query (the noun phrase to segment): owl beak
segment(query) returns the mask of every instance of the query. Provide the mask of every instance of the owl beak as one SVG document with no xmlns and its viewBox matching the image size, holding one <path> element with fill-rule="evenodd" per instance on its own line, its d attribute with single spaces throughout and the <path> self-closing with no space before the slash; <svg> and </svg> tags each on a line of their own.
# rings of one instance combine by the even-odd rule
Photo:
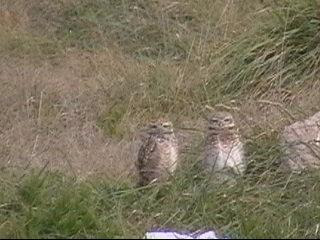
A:
<svg viewBox="0 0 320 240">
<path fill-rule="evenodd" d="M 167 130 L 169 131 L 165 131 L 164 134 L 172 134 L 173 132 L 173 130 Z"/>
<path fill-rule="evenodd" d="M 153 128 L 148 127 L 144 127 L 139 130 L 143 133 L 146 133 L 151 132 L 149 131 Z"/>
</svg>

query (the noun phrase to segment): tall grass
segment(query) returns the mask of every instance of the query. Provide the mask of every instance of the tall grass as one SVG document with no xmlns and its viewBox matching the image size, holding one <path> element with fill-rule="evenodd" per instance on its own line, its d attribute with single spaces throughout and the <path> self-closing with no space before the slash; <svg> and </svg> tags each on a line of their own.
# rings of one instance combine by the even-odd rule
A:
<svg viewBox="0 0 320 240">
<path fill-rule="evenodd" d="M 142 237 L 144 233 L 154 227 L 168 227 L 180 229 L 191 229 L 213 228 L 233 238 L 314 238 L 319 237 L 318 228 L 319 215 L 317 209 L 319 198 L 319 173 L 298 176 L 275 174 L 271 174 L 266 181 L 257 176 L 254 181 L 248 177 L 238 180 L 236 184 L 220 183 L 209 181 L 202 177 L 194 178 L 199 173 L 194 171 L 189 176 L 178 175 L 168 184 L 153 186 L 143 189 L 135 189 L 120 183 L 112 183 L 102 179 L 92 179 L 85 182 L 78 182 L 59 173 L 45 172 L 41 174 L 37 171 L 19 179 L 2 177 L 1 212 L 1 223 L 0 233 L 1 237 L 18 238 L 50 238 L 54 237 L 71 238 L 85 238 L 100 237 L 107 238 Z M 16 182 L 15 186 L 8 184 L 4 181 Z"/>
<path fill-rule="evenodd" d="M 232 95 L 245 94 L 249 91 L 256 97 L 265 95 L 270 91 L 276 91 L 281 92 L 282 89 L 302 88 L 302 86 L 311 86 L 318 80 L 319 54 L 320 49 L 319 40 L 320 21 L 318 12 L 319 6 L 317 1 L 283 1 L 276 5 L 272 5 L 264 10 L 270 13 L 263 17 L 249 33 L 244 33 L 242 37 L 236 39 L 234 43 L 224 51 L 220 60 L 226 65 L 221 72 L 221 79 L 219 83 L 222 87 L 223 93 Z"/>
</svg>

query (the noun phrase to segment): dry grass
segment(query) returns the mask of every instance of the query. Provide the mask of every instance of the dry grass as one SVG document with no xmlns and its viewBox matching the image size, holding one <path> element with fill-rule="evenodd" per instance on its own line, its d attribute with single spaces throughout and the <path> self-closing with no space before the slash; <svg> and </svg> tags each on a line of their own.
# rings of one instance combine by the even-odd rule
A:
<svg viewBox="0 0 320 240">
<path fill-rule="evenodd" d="M 166 225 L 198 227 L 204 224 L 218 226 L 227 231 L 234 229 L 245 236 L 317 236 L 315 221 L 310 223 L 310 228 L 299 222 L 303 217 L 312 216 L 312 212 L 302 213 L 292 199 L 299 197 L 299 182 L 306 188 L 310 198 L 302 197 L 315 209 L 314 201 L 319 197 L 309 189 L 318 187 L 312 184 L 317 175 L 295 177 L 279 175 L 276 169 L 281 153 L 278 144 L 278 133 L 288 124 L 319 111 L 320 87 L 316 70 L 308 72 L 295 67 L 291 60 L 291 45 L 281 50 L 265 45 L 257 52 L 257 47 L 269 31 L 256 32 L 257 24 L 271 19 L 272 9 L 285 6 L 271 1 L 257 1 L 253 2 L 227 0 L 131 1 L 40 1 L 1 0 L 0 9 L 0 167 L 6 173 L 18 168 L 19 175 L 29 175 L 30 169 L 46 167 L 51 170 L 58 170 L 85 183 L 77 183 L 49 174 L 43 188 L 34 183 L 42 180 L 41 174 L 16 182 L 25 192 L 17 194 L 10 184 L 4 183 L 0 199 L 22 205 L 9 219 L 1 215 L 0 236 L 6 225 L 14 236 L 52 236 L 53 232 L 61 236 L 140 236 L 141 232 L 154 225 Z M 249 169 L 246 178 L 233 187 L 215 186 L 200 181 L 202 177 L 195 165 L 203 138 L 203 114 L 205 105 L 230 110 L 236 117 L 248 151 Z M 134 163 L 139 145 L 138 129 L 150 120 L 162 115 L 170 117 L 175 125 L 180 140 L 184 164 L 175 184 L 161 186 L 143 194 L 126 187 L 135 183 Z M 49 201 L 54 211 L 69 198 L 68 187 L 57 190 L 62 196 L 57 204 L 50 196 L 51 189 L 61 185 L 61 181 L 66 181 L 76 198 L 72 206 L 84 208 L 84 221 L 77 232 L 62 223 L 52 217 L 52 223 L 37 230 L 38 222 L 48 213 L 29 213 L 26 206 L 48 206 L 43 197 Z M 16 212 L 30 216 L 35 232 L 17 231 L 20 219 L 15 217 Z M 288 58 L 265 67 L 261 62 L 270 50 L 278 57 L 285 53 Z M 317 56 L 300 51 L 299 56 L 315 67 L 319 62 Z M 288 226 L 283 230 L 272 227 L 275 221 L 285 221 Z M 275 32 L 271 39 L 284 47 L 286 42 Z M 290 81 L 291 85 L 273 87 L 282 77 Z M 292 37 L 290 44 L 298 49 L 304 44 Z M 85 221 L 94 222 L 91 232 L 86 234 Z M 285 63 L 290 71 L 284 72 L 274 67 Z M 30 204 L 28 198 L 39 191 L 40 197 Z M 316 28 L 312 23 L 308 31 L 310 39 L 314 39 L 312 34 Z M 164 209 L 161 203 L 175 203 L 173 208 Z M 290 208 L 295 222 L 291 224 L 291 218 L 285 211 Z M 92 204 L 88 208 L 82 205 L 84 200 Z M 256 221 L 268 230 L 256 228 Z M 56 213 L 58 217 L 70 219 L 63 214 Z M 279 212 L 285 212 L 285 217 L 279 218 Z M 284 197 L 291 199 L 286 206 Z M 276 204 L 284 207 L 278 212 Z M 111 229 L 103 230 L 104 223 Z M 207 196 L 216 201 L 206 201 Z M 83 198 L 89 192 L 90 199 Z M 97 183 L 90 185 L 93 178 Z M 71 215 L 70 222 L 76 222 Z M 210 210 L 213 215 L 205 215 Z M 264 73 L 258 76 L 256 71 Z"/>
<path fill-rule="evenodd" d="M 132 18 L 130 29 L 119 27 L 115 35 L 111 34 L 103 45 L 99 44 L 89 51 L 82 49 L 83 45 L 79 43 L 72 47 L 70 41 L 77 43 L 77 39 L 62 40 L 59 32 L 70 23 L 75 28 L 85 29 L 85 21 L 92 22 L 94 28 L 98 28 L 99 17 L 108 17 L 95 12 L 97 5 L 84 1 L 76 9 L 79 15 L 79 20 L 70 13 L 70 9 L 75 3 L 71 1 L 62 1 L 42 2 L 39 6 L 34 0 L 27 4 L 22 1 L 6 1 L 0 12 L 2 37 L 0 43 L 0 49 L 4 56 L 1 60 L 1 135 L 2 143 L 1 151 L 5 165 L 20 163 L 26 165 L 32 163 L 43 164 L 49 161 L 52 167 L 61 166 L 74 174 L 89 174 L 98 170 L 102 173 L 117 176 L 128 168 L 132 169 L 134 154 L 121 152 L 137 149 L 137 143 L 131 144 L 131 140 L 136 139 L 136 130 L 146 122 L 161 115 L 169 115 L 178 129 L 183 128 L 195 128 L 201 131 L 201 113 L 206 104 L 213 105 L 220 104 L 229 106 L 236 116 L 245 138 L 272 131 L 279 132 L 283 126 L 291 122 L 287 112 L 299 119 L 314 112 L 320 97 L 318 87 L 292 88 L 283 92 L 272 91 L 261 100 L 245 94 L 237 99 L 222 95 L 220 89 L 223 85 L 216 85 L 214 89 L 207 89 L 214 81 L 219 82 L 214 76 L 220 74 L 219 62 L 209 60 L 214 54 L 227 46 L 240 31 L 245 32 L 252 26 L 257 15 L 263 15 L 266 11 L 261 9 L 266 6 L 257 4 L 249 6 L 231 1 L 209 1 L 203 2 L 185 1 L 170 3 L 152 1 L 144 6 L 142 1 L 135 1 L 127 5 L 114 5 L 116 9 Z M 178 59 L 174 56 L 165 55 L 154 58 L 150 54 L 144 61 L 137 57 L 136 52 L 140 45 L 146 47 L 145 40 L 137 39 L 130 45 L 131 38 L 126 39 L 128 32 L 135 29 L 137 24 L 151 19 L 161 27 L 158 31 L 165 31 L 169 39 L 174 37 L 186 38 L 185 55 Z M 99 28 L 112 31 L 112 22 L 117 20 L 114 15 L 110 15 L 111 22 Z M 186 140 L 192 132 L 180 130 Z M 149 45 L 152 51 L 158 51 L 157 47 Z M 243 12 L 250 12 L 244 19 Z M 44 35 L 39 35 L 44 33 L 42 29 L 49 29 Z M 85 6 L 91 10 L 85 13 Z M 108 48 L 110 42 L 114 43 Z M 103 31 L 101 37 L 105 36 Z"/>
<path fill-rule="evenodd" d="M 1 163 L 6 166 L 18 163 L 24 166 L 31 164 L 43 164 L 50 162 L 49 167 L 64 169 L 76 175 L 83 175 L 93 174 L 97 170 L 106 171 L 115 176 L 123 175 L 133 157 L 127 158 L 132 149 L 129 142 L 125 140 L 119 143 L 103 136 L 103 132 L 96 126 L 97 117 L 101 108 L 105 107 L 105 97 L 102 91 L 98 91 L 98 82 L 92 84 L 96 80 L 84 75 L 89 71 L 85 66 L 89 61 L 79 59 L 80 56 L 67 57 L 53 66 L 47 62 L 36 66 L 25 61 L 8 59 L 2 62 L 2 70 L 1 81 L 4 86 L 1 90 L 1 135 L 6 162 Z"/>
</svg>

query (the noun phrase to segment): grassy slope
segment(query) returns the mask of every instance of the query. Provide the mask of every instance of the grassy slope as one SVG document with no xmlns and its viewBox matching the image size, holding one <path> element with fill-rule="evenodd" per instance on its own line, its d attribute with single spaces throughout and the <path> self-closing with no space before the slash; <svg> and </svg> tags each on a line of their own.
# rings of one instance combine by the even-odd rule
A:
<svg viewBox="0 0 320 240">
<path fill-rule="evenodd" d="M 0 10 L 0 52 L 3 57 L 0 61 L 0 156 L 1 160 L 0 215 L 0 237 L 140 237 L 153 226 L 161 226 L 191 229 L 214 227 L 234 237 L 263 238 L 296 238 L 319 237 L 319 176 L 318 172 L 296 175 L 280 172 L 277 166 L 282 153 L 278 145 L 278 134 L 282 127 L 292 121 L 283 109 L 297 119 L 319 110 L 320 93 L 318 81 L 319 57 L 318 33 L 319 23 L 316 1 L 285 1 L 277 5 L 272 1 L 255 2 L 249 5 L 244 2 L 200 0 L 160 1 L 44 1 L 29 1 L 27 5 L 21 1 L 5 1 Z M 249 166 L 247 174 L 234 185 L 220 184 L 203 176 L 195 163 L 201 147 L 200 143 L 195 145 L 185 157 L 184 166 L 170 183 L 145 189 L 134 189 L 127 170 L 134 160 L 129 143 L 134 137 L 134 130 L 150 119 L 162 115 L 168 115 L 178 127 L 202 127 L 198 120 L 205 104 L 215 105 L 219 103 L 237 107 L 240 111 L 235 111 L 246 143 Z M 32 166 L 42 166 L 46 161 L 54 171 L 30 170 L 29 161 Z M 261 99 L 279 103 L 281 108 L 256 103 Z M 198 143 L 199 136 L 195 136 L 193 143 Z"/>
</svg>

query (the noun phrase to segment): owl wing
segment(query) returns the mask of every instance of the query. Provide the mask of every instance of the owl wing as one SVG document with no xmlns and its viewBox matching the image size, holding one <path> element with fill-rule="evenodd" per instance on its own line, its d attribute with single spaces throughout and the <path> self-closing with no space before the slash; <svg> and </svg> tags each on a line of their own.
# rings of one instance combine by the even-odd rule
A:
<svg viewBox="0 0 320 240">
<path fill-rule="evenodd" d="M 155 150 L 156 144 L 156 143 L 152 136 L 147 137 L 149 138 L 144 139 L 144 141 L 141 146 L 138 153 L 138 157 L 136 165 L 139 170 L 143 169 L 147 166 L 149 158 L 150 157 L 152 152 Z"/>
</svg>

